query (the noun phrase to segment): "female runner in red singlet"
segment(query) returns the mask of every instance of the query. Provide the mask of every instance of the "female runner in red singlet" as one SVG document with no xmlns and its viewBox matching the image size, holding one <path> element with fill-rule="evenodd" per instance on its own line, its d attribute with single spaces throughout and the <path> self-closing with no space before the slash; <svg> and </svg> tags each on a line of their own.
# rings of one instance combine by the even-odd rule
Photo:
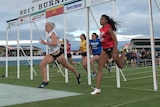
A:
<svg viewBox="0 0 160 107">
<path fill-rule="evenodd" d="M 117 65 L 118 67 L 122 69 L 124 63 L 125 57 L 125 51 L 123 51 L 121 57 L 119 57 L 118 49 L 117 48 L 118 42 L 115 34 L 114 31 L 117 31 L 117 26 L 118 24 L 113 19 L 106 15 L 102 15 L 100 19 L 100 23 L 102 26 L 100 29 L 100 37 L 102 45 L 103 50 L 100 55 L 99 60 L 98 67 L 97 82 L 95 90 L 90 94 L 94 94 L 92 95 L 97 94 L 101 92 L 100 86 L 102 75 L 102 69 L 104 65 L 109 58 L 113 58 L 113 59 Z"/>
</svg>

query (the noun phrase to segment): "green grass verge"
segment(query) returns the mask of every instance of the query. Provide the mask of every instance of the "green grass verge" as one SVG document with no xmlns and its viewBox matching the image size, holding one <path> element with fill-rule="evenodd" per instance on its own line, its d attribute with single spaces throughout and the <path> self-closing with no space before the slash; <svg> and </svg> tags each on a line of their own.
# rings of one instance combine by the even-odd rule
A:
<svg viewBox="0 0 160 107">
<path fill-rule="evenodd" d="M 82 66 L 76 66 L 76 69 L 81 73 L 82 79 L 82 84 L 78 85 L 74 75 L 72 74 L 74 73 L 69 72 L 69 83 L 65 83 L 64 80 L 65 80 L 60 73 L 57 72 L 58 68 L 56 68 L 50 67 L 50 80 L 49 85 L 45 88 L 49 89 L 66 91 L 73 92 L 83 93 L 82 95 L 78 96 L 70 97 L 55 99 L 41 101 L 9 106 L 10 107 L 145 107 L 159 107 L 160 93 L 159 91 L 154 92 L 153 86 L 152 66 L 146 67 L 132 68 L 128 67 L 124 68 L 123 72 L 127 80 L 128 81 L 123 81 L 122 75 L 121 78 L 121 88 L 116 88 L 116 78 L 115 69 L 113 69 L 111 74 L 110 75 L 106 69 L 103 70 L 103 76 L 101 84 L 102 92 L 101 94 L 95 95 L 90 95 L 91 90 L 92 92 L 91 86 L 95 87 L 96 79 L 92 79 L 92 86 L 88 85 L 88 82 L 86 73 Z M 0 82 L 2 83 L 18 85 L 32 87 L 38 87 L 38 86 L 42 81 L 42 79 L 40 71 L 38 65 L 35 65 L 34 68 L 38 75 L 34 76 L 34 80 L 30 80 L 30 68 L 27 66 L 20 66 L 20 73 L 21 71 L 20 79 L 17 79 L 17 70 L 16 66 L 9 66 L 9 77 L 7 78 L 0 78 Z M 5 67 L 0 67 L 1 75 L 5 74 Z M 158 65 L 157 69 L 157 73 L 159 78 L 160 67 Z"/>
</svg>

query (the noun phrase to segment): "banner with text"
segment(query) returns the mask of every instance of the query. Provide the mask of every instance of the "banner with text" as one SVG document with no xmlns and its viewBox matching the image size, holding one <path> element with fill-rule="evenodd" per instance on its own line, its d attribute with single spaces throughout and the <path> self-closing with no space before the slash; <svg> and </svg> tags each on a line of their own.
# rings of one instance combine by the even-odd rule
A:
<svg viewBox="0 0 160 107">
<path fill-rule="evenodd" d="M 31 17 L 31 21 L 34 21 L 44 19 L 46 18 L 46 12 L 42 11 L 44 12 L 40 12 L 32 15 Z"/>
<path fill-rule="evenodd" d="M 79 1 L 68 4 L 67 3 L 64 7 L 64 13 L 75 11 L 79 9 L 85 8 L 85 5 L 84 0 L 81 0 Z"/>
<path fill-rule="evenodd" d="M 80 0 L 42 0 L 44 1 L 37 2 L 32 4 L 30 7 L 19 10 L 18 15 L 20 17 L 26 15 L 32 14 L 37 12 L 45 10 L 56 6 L 63 5 L 73 2 L 78 1 Z"/>
</svg>

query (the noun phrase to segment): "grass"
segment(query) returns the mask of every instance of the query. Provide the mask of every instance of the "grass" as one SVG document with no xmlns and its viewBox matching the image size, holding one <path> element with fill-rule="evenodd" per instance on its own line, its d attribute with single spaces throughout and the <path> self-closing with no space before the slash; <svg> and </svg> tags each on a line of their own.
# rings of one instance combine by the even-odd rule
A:
<svg viewBox="0 0 160 107">
<path fill-rule="evenodd" d="M 45 88 L 49 89 L 66 91 L 73 92 L 83 93 L 82 95 L 78 96 L 70 97 L 55 99 L 48 100 L 23 104 L 8 106 L 11 107 L 144 107 L 142 106 L 149 107 L 159 107 L 160 96 L 160 92 L 159 90 L 155 92 L 153 89 L 153 85 L 152 68 L 151 66 L 146 67 L 142 67 L 136 68 L 126 67 L 123 69 L 123 73 L 124 73 L 127 80 L 128 81 L 123 81 L 123 79 L 121 76 L 121 88 L 117 88 L 116 85 L 116 78 L 115 69 L 113 69 L 111 74 L 110 75 L 106 69 L 103 70 L 103 76 L 101 84 L 102 92 L 101 94 L 95 95 L 90 95 L 91 90 L 92 92 L 91 86 L 95 87 L 96 79 L 92 79 L 92 86 L 88 85 L 88 81 L 86 78 L 87 76 L 85 71 L 82 66 L 76 66 L 76 69 L 81 73 L 82 79 L 82 84 L 78 85 L 74 75 L 72 74 L 74 73 L 69 72 L 69 83 L 65 83 L 63 78 L 61 74 L 57 72 L 58 68 L 56 68 L 50 67 L 50 80 L 49 85 Z M 7 78 L 0 78 L 0 82 L 2 83 L 18 85 L 32 87 L 37 87 L 42 81 L 42 79 L 38 65 L 35 65 L 34 68 L 38 75 L 34 77 L 34 80 L 30 80 L 30 70 L 28 66 L 20 66 L 20 73 L 21 71 L 20 79 L 17 79 L 17 74 L 16 66 L 9 66 L 9 77 Z M 5 71 L 5 67 L 0 67 L 1 74 L 6 73 L 1 71 Z M 159 77 L 160 68 L 158 65 L 157 67 L 158 77 Z"/>
</svg>

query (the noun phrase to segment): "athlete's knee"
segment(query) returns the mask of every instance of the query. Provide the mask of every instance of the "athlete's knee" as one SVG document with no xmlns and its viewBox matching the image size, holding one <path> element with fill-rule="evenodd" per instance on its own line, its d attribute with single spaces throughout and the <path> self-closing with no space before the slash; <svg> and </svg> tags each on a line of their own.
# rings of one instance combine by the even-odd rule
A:
<svg viewBox="0 0 160 107">
<path fill-rule="evenodd" d="M 83 64 L 83 67 L 86 68 L 87 68 L 87 64 Z"/>
<path fill-rule="evenodd" d="M 92 60 L 90 60 L 90 64 L 93 64 L 94 61 Z"/>
<path fill-rule="evenodd" d="M 98 66 L 98 70 L 102 70 L 102 69 L 104 65 L 100 64 Z"/>
<path fill-rule="evenodd" d="M 123 64 L 121 63 L 116 63 L 119 68 L 122 69 L 123 68 Z"/>
<path fill-rule="evenodd" d="M 117 55 L 113 55 L 112 57 L 114 61 L 117 61 Z"/>
<path fill-rule="evenodd" d="M 39 65 L 40 68 L 42 68 L 46 66 L 47 65 L 41 62 Z"/>
</svg>

